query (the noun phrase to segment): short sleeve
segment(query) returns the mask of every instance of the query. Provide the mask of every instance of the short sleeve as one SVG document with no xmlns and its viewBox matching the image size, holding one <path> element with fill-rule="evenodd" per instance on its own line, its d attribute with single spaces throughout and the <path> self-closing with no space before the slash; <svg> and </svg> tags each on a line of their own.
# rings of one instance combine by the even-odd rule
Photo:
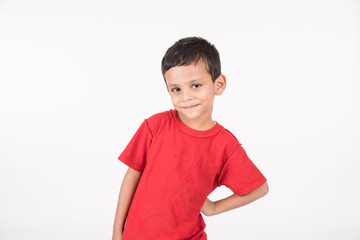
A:
<svg viewBox="0 0 360 240">
<path fill-rule="evenodd" d="M 246 153 L 242 146 L 239 144 L 234 153 L 228 158 L 223 167 L 219 176 L 218 181 L 218 186 L 224 185 L 232 190 L 236 194 L 240 196 L 248 193 L 254 190 L 264 184 L 267 180 L 259 170 L 249 158 Z"/>
<path fill-rule="evenodd" d="M 126 147 L 120 155 L 118 159 L 128 166 L 139 172 L 143 172 L 144 168 L 145 168 L 147 155 L 152 141 L 152 136 L 145 119 L 134 135 Z"/>
</svg>

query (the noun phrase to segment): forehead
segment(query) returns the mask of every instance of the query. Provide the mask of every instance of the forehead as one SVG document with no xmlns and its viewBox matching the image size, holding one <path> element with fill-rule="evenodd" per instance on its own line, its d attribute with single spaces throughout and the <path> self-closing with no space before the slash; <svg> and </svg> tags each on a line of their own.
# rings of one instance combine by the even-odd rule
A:
<svg viewBox="0 0 360 240">
<path fill-rule="evenodd" d="M 180 66 L 176 66 L 171 68 L 164 74 L 167 84 L 180 84 L 189 82 L 193 82 L 195 80 L 201 80 L 205 81 L 207 80 L 211 80 L 211 76 L 207 71 L 205 63 L 201 60 L 200 60 L 196 63 L 191 63 L 190 65 Z"/>
</svg>

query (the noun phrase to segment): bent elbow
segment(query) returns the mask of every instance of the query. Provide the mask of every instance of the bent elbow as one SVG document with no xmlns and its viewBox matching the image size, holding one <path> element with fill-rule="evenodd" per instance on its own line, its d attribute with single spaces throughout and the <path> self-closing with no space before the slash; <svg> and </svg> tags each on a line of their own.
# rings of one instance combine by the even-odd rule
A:
<svg viewBox="0 0 360 240">
<path fill-rule="evenodd" d="M 266 195 L 267 193 L 268 195 L 269 190 L 269 186 L 267 182 L 266 182 L 262 185 L 261 189 L 261 193 L 262 197 Z"/>
</svg>

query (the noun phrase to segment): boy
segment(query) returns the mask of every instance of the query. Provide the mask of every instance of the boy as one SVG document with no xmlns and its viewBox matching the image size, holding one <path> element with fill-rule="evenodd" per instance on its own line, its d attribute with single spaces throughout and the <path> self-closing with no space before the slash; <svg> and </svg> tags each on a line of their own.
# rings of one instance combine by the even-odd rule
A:
<svg viewBox="0 0 360 240">
<path fill-rule="evenodd" d="M 226 78 L 221 73 L 219 54 L 214 46 L 204 39 L 195 37 L 181 39 L 168 49 L 162 61 L 162 72 L 174 109 L 157 114 L 145 119 L 125 149 L 118 158 L 129 167 L 122 182 L 114 223 L 113 234 L 113 240 L 206 240 L 207 236 L 204 230 L 205 224 L 200 212 L 207 216 L 212 216 L 236 208 L 243 206 L 265 195 L 268 191 L 267 180 L 248 157 L 238 140 L 227 130 L 212 119 L 213 102 L 215 95 L 221 95 L 226 88 Z M 215 188 L 224 184 L 235 193 L 224 199 L 214 202 L 206 198 Z"/>
</svg>

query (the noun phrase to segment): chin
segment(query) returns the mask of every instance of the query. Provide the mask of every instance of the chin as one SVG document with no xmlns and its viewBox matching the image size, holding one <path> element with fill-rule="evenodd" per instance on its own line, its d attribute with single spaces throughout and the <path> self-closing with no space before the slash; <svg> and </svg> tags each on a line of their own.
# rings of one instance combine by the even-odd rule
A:
<svg viewBox="0 0 360 240">
<path fill-rule="evenodd" d="M 181 115 L 189 119 L 195 119 L 199 117 L 200 113 L 196 112 L 192 112 L 180 111 Z"/>
</svg>

